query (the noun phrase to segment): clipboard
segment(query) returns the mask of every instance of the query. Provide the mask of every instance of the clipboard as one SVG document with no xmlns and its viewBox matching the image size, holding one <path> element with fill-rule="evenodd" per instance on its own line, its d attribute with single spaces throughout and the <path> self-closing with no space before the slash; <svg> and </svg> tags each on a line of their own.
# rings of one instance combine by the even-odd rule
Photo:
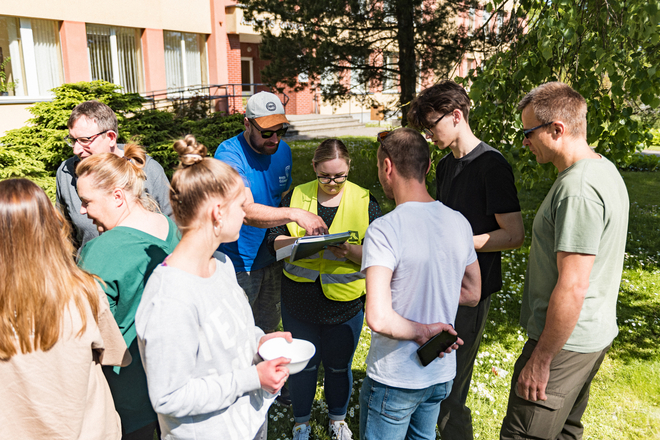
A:
<svg viewBox="0 0 660 440">
<path fill-rule="evenodd" d="M 329 246 L 341 244 L 349 240 L 355 233 L 352 231 L 332 234 L 313 236 L 307 236 L 298 238 L 293 244 L 277 250 L 276 255 L 278 261 L 288 257 L 291 262 L 309 257 L 325 249 Z"/>
</svg>

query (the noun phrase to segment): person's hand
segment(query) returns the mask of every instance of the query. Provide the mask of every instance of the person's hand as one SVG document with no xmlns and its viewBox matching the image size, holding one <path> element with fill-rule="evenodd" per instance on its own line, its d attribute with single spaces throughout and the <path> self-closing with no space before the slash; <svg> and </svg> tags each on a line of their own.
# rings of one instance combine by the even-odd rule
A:
<svg viewBox="0 0 660 440">
<path fill-rule="evenodd" d="M 322 218 L 317 215 L 305 210 L 296 208 L 295 222 L 302 228 L 306 230 L 306 235 L 323 235 L 328 234 L 328 228 Z"/>
<path fill-rule="evenodd" d="M 536 357 L 532 355 L 519 375 L 516 386 L 516 394 L 520 397 L 526 400 L 533 401 L 539 400 L 544 401 L 548 399 L 545 393 L 549 378 L 550 364 L 544 362 L 538 361 Z"/>
<path fill-rule="evenodd" d="M 258 345 L 258 350 L 260 348 L 262 344 L 271 339 L 281 337 L 279 338 L 284 338 L 287 342 L 291 343 L 292 341 L 292 336 L 290 332 L 274 332 L 266 334 L 260 338 Z"/>
<path fill-rule="evenodd" d="M 292 360 L 284 357 L 280 357 L 270 361 L 259 362 L 256 366 L 261 386 L 261 388 L 270 393 L 273 394 L 277 393 L 284 385 L 289 376 L 289 372 L 286 366 Z"/>
<path fill-rule="evenodd" d="M 351 245 L 346 242 L 344 242 L 344 243 L 336 245 L 330 246 L 328 248 L 334 255 L 335 257 L 340 258 L 347 258 L 348 254 L 349 254 L 350 248 Z"/>
<path fill-rule="evenodd" d="M 447 332 L 452 335 L 458 335 L 452 325 L 439 322 L 431 324 L 421 325 L 420 334 L 414 340 L 417 344 L 421 346 L 434 336 L 443 331 Z M 449 347 L 443 352 L 439 353 L 438 357 L 441 358 L 459 348 L 459 346 L 464 344 L 464 341 L 459 337 L 456 342 Z"/>
</svg>

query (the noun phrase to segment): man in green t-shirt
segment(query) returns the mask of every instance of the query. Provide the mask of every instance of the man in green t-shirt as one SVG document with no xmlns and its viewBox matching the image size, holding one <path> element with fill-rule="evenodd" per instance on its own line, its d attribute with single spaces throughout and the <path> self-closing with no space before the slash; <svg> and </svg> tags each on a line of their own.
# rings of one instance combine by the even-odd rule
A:
<svg viewBox="0 0 660 440">
<path fill-rule="evenodd" d="M 532 241 L 523 297 L 520 322 L 526 328 L 529 339 L 515 365 L 507 412 L 500 434 L 501 439 L 537 438 L 542 439 L 582 439 L 583 426 L 580 421 L 588 402 L 590 384 L 618 331 L 616 323 L 616 304 L 621 277 L 627 232 L 629 202 L 626 187 L 615 166 L 590 148 L 586 138 L 586 102 L 580 94 L 565 84 L 553 82 L 538 87 L 525 96 L 518 107 L 521 111 L 525 138 L 522 143 L 529 147 L 539 163 L 551 162 L 558 170 L 558 177 L 540 207 L 534 219 Z"/>
</svg>

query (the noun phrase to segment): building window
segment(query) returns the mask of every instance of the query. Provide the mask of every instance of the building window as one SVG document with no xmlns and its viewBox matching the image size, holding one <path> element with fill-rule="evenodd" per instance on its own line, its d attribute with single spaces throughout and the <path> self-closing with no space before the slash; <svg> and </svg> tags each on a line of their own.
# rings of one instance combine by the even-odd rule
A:
<svg viewBox="0 0 660 440">
<path fill-rule="evenodd" d="M 500 34 L 501 33 L 504 26 L 505 17 L 505 13 L 501 11 L 500 11 L 497 16 L 497 20 L 495 30 L 496 34 Z"/>
<path fill-rule="evenodd" d="M 398 93 L 398 76 L 395 72 L 385 71 L 383 73 L 383 93 Z M 398 54 L 394 53 L 385 53 L 383 57 L 384 60 L 383 67 L 398 70 Z"/>
<path fill-rule="evenodd" d="M 350 79 L 350 94 L 366 94 L 367 90 L 365 85 L 361 77 L 361 69 L 351 68 Z M 365 57 L 353 57 L 352 62 L 352 66 L 357 66 L 364 65 L 365 61 Z"/>
<path fill-rule="evenodd" d="M 89 56 L 92 80 L 104 80 L 122 86 L 125 92 L 136 93 L 143 91 L 141 52 L 140 47 L 140 30 L 131 28 L 114 27 L 94 24 L 86 24 L 88 54 Z"/>
<path fill-rule="evenodd" d="M 168 31 L 164 31 L 165 61 L 167 88 L 178 88 L 205 84 L 207 83 L 206 66 L 206 52 L 205 47 L 206 45 L 205 36 L 198 34 Z"/>
<path fill-rule="evenodd" d="M 16 85 L 6 93 L 11 96 L 47 96 L 51 94 L 50 90 L 62 84 L 63 80 L 62 59 L 57 22 L 49 20 L 43 20 L 0 16 L 0 64 L 4 63 L 4 71 L 9 81 Z M 9 61 L 5 61 L 9 57 Z"/>
<path fill-rule="evenodd" d="M 254 83 L 253 74 L 253 58 L 249 57 L 241 57 L 241 74 L 242 90 L 242 94 L 248 96 L 254 94 L 254 86 L 249 84 Z"/>
<path fill-rule="evenodd" d="M 473 35 L 476 25 L 476 12 L 475 8 L 470 8 L 469 10 L 468 23 L 468 35 L 471 36 Z"/>
<path fill-rule="evenodd" d="M 493 24 L 489 22 L 491 15 L 489 12 L 484 10 L 483 13 L 483 21 L 482 25 L 484 29 L 483 30 L 484 33 L 487 34 L 489 33 L 489 29 L 491 26 Z"/>
</svg>

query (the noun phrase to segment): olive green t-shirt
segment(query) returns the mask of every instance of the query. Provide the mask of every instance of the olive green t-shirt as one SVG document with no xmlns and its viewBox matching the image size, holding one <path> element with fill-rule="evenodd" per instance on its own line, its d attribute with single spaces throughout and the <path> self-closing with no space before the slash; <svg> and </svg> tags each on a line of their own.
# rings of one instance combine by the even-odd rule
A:
<svg viewBox="0 0 660 440">
<path fill-rule="evenodd" d="M 557 251 L 595 255 L 595 261 L 589 277 L 589 286 L 577 324 L 563 349 L 576 352 L 587 353 L 599 351 L 607 347 L 618 333 L 616 318 L 616 306 L 622 271 L 628 223 L 629 200 L 626 187 L 616 167 L 605 158 L 580 160 L 559 174 L 554 184 L 542 203 L 534 219 L 532 241 L 524 289 L 520 321 L 531 339 L 538 340 L 544 328 L 549 300 L 558 280 Z"/>
</svg>

